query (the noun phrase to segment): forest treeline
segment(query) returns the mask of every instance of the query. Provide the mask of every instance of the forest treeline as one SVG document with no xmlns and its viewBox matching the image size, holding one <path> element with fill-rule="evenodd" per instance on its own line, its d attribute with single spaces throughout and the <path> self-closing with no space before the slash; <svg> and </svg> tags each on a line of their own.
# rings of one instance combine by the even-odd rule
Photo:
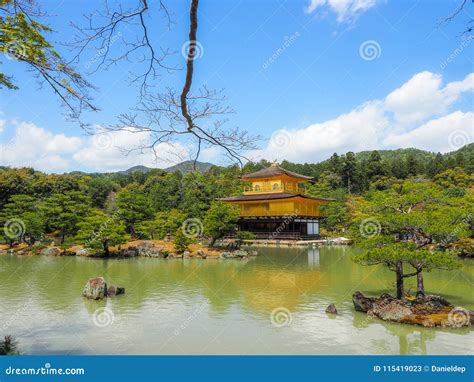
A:
<svg viewBox="0 0 474 382">
<path fill-rule="evenodd" d="M 92 230 L 113 214 L 118 231 L 114 233 L 121 237 L 158 238 L 176 229 L 183 220 L 189 218 L 210 222 L 209 211 L 212 204 L 221 197 L 239 194 L 244 190 L 238 176 L 270 166 L 270 162 L 263 160 L 256 163 L 248 163 L 241 169 L 237 166 L 220 167 L 215 165 L 205 172 L 168 172 L 158 169 L 146 172 L 87 174 L 78 172 L 62 174 L 48 174 L 29 168 L 0 168 L 0 217 L 2 225 L 11 219 L 20 218 L 25 228 L 25 240 L 37 241 L 46 234 L 56 234 L 62 243 L 73 242 L 81 237 L 81 229 L 85 232 Z M 462 199 L 472 191 L 474 162 L 474 144 L 470 144 L 454 152 L 446 154 L 434 154 L 414 149 L 363 152 L 356 154 L 349 152 L 344 155 L 333 154 L 329 160 L 313 164 L 300 164 L 283 161 L 280 165 L 289 170 L 315 177 L 315 184 L 307 184 L 307 193 L 314 196 L 335 198 L 335 202 L 326 207 L 327 218 L 322 223 L 323 232 L 331 234 L 347 234 L 354 219 L 354 212 L 358 201 L 370 198 L 371 193 L 391 189 L 407 180 L 441 190 L 448 195 Z M 215 207 L 213 213 L 218 214 L 220 209 Z"/>
</svg>

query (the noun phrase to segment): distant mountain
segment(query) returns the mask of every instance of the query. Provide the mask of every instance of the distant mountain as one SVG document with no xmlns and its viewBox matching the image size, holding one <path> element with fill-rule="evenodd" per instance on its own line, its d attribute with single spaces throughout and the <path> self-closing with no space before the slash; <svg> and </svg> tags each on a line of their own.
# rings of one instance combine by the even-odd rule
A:
<svg viewBox="0 0 474 382">
<path fill-rule="evenodd" d="M 119 171 L 118 173 L 123 174 L 130 174 L 136 172 L 147 173 L 153 170 L 154 170 L 154 168 L 150 168 L 145 166 L 139 165 L 135 166 L 123 171 Z"/>
<path fill-rule="evenodd" d="M 188 160 L 190 161 L 185 161 L 165 169 L 164 170 L 164 171 L 169 172 L 173 172 L 180 171 L 183 173 L 188 173 L 194 171 L 194 161 Z M 196 162 L 196 170 L 202 172 L 207 172 L 210 168 L 214 166 L 214 164 L 206 162 L 198 162 L 200 161 Z"/>
<path fill-rule="evenodd" d="M 194 171 L 194 161 L 185 161 L 170 167 L 161 170 L 167 172 L 175 172 L 179 171 L 183 173 L 188 173 Z M 124 174 L 130 174 L 136 172 L 147 173 L 153 170 L 160 170 L 162 169 L 157 169 L 139 165 L 140 166 L 134 166 L 124 171 L 120 171 L 119 173 Z M 201 172 L 205 172 L 209 170 L 209 169 L 215 165 L 207 162 L 201 162 L 197 161 L 196 164 L 196 170 Z"/>
</svg>

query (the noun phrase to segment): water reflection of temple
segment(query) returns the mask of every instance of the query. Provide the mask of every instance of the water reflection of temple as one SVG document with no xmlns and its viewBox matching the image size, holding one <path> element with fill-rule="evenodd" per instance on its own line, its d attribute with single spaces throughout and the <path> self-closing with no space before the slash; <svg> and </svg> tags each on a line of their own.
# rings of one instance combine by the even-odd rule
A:
<svg viewBox="0 0 474 382">
<path fill-rule="evenodd" d="M 309 268 L 312 268 L 319 267 L 320 263 L 320 251 L 318 247 L 314 247 L 312 248 L 308 248 L 308 264 Z"/>
</svg>

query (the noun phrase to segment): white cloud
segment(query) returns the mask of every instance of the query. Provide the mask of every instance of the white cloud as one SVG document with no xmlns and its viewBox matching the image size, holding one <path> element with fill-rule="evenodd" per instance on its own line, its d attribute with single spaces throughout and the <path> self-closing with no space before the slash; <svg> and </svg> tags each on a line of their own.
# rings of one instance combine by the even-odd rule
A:
<svg viewBox="0 0 474 382">
<path fill-rule="evenodd" d="M 345 150 L 365 150 L 377 147 L 377 136 L 385 131 L 388 126 L 388 121 L 384 118 L 382 103 L 375 101 L 363 105 L 350 112 L 328 121 L 311 125 L 303 129 L 295 130 L 285 130 L 273 136 L 266 149 L 253 153 L 261 158 L 274 159 L 275 154 L 279 160 L 286 159 L 299 162 L 303 160 L 313 162 L 331 155 L 334 151 Z"/>
<path fill-rule="evenodd" d="M 375 6 L 378 0 L 310 0 L 309 4 L 306 6 L 305 11 L 307 13 L 312 13 L 319 8 L 324 8 L 326 7 L 330 10 L 335 13 L 337 17 L 337 21 L 341 23 L 352 20 L 357 16 Z"/>
<path fill-rule="evenodd" d="M 298 162 L 314 162 L 328 158 L 334 152 L 357 151 L 388 148 L 413 147 L 444 152 L 456 150 L 463 145 L 472 142 L 474 121 L 472 112 L 453 111 L 447 115 L 449 109 L 464 92 L 473 90 L 474 73 L 469 74 L 464 80 L 452 82 L 442 87 L 442 77 L 429 72 L 423 72 L 417 74 L 382 100 L 372 100 L 347 113 L 342 114 L 330 120 L 314 124 L 301 129 L 286 129 L 275 132 L 265 148 L 254 152 L 252 158 L 256 160 L 263 158 L 270 160 L 275 159 L 286 159 Z M 438 119 L 426 120 L 434 117 Z"/>
<path fill-rule="evenodd" d="M 1 134 L 4 130 L 6 122 L 6 120 L 4 120 L 0 119 L 0 132 Z"/>
<path fill-rule="evenodd" d="M 61 134 L 56 134 L 39 127 L 32 123 L 13 121 L 12 125 L 15 129 L 15 133 L 11 139 L 0 144 L 0 165 L 16 167 L 29 167 L 48 172 L 65 172 L 80 169 L 105 172 L 123 170 L 136 165 L 143 165 L 151 167 L 166 167 L 190 158 L 188 152 L 184 145 L 178 143 L 173 145 L 165 143 L 158 144 L 155 148 L 160 160 L 156 160 L 154 155 L 148 151 L 143 154 L 136 150 L 126 155 L 122 148 L 130 149 L 149 142 L 150 134 L 119 131 L 121 132 L 101 133 L 91 136 L 80 137 Z"/>
<path fill-rule="evenodd" d="M 384 140 L 384 145 L 399 148 L 405 148 L 414 147 L 431 151 L 433 150 L 443 152 L 453 151 L 473 141 L 474 137 L 474 112 L 465 112 L 457 111 L 445 116 L 430 121 L 411 131 L 400 134 L 390 134 Z"/>
<path fill-rule="evenodd" d="M 397 122 L 403 124 L 408 124 L 422 121 L 427 118 L 444 113 L 460 96 L 463 92 L 472 91 L 474 88 L 474 73 L 469 74 L 464 80 L 450 83 L 442 88 L 442 76 L 426 71 L 415 75 L 408 81 L 399 88 L 389 94 L 385 100 L 385 105 L 388 111 L 392 111 Z"/>
<path fill-rule="evenodd" d="M 78 151 L 73 155 L 73 159 L 82 166 L 98 171 L 116 171 L 123 170 L 136 165 L 141 165 L 151 167 L 167 167 L 190 158 L 187 149 L 180 143 L 171 144 L 167 143 L 161 143 L 155 146 L 157 157 L 147 149 L 143 152 L 134 149 L 149 144 L 151 137 L 151 132 L 135 132 L 131 129 L 130 131 L 124 131 L 104 132 L 99 130 L 97 134 L 88 137 L 82 149 Z"/>
<path fill-rule="evenodd" d="M 15 122 L 12 124 L 16 127 L 14 136 L 10 141 L 0 144 L 1 164 L 18 167 L 23 166 L 29 166 L 46 171 L 59 171 L 66 170 L 71 162 L 61 155 L 70 153 L 78 149 L 82 143 L 81 139 L 77 137 L 68 137 L 63 134 L 56 135 L 43 129 L 38 127 L 32 123 L 22 122 Z"/>
<path fill-rule="evenodd" d="M 266 147 L 249 154 L 252 159 L 286 159 L 298 162 L 315 162 L 326 159 L 334 152 L 340 152 L 405 147 L 415 147 L 432 151 L 451 151 L 473 141 L 474 111 L 450 110 L 465 92 L 473 91 L 474 72 L 463 79 L 443 85 L 442 77 L 430 72 L 420 72 L 382 99 L 369 101 L 332 119 L 313 124 L 301 129 L 286 129 L 275 132 Z M 69 136 L 48 131 L 31 123 L 0 120 L 0 128 L 5 129 L 0 146 L 0 165 L 18 166 L 28 166 L 48 172 L 60 172 L 80 169 L 88 171 L 118 171 L 137 165 L 152 167 L 166 167 L 190 158 L 191 147 L 181 143 L 173 144 L 161 143 L 155 147 L 160 160 L 147 150 L 142 155 L 138 150 L 124 156 L 123 148 L 131 149 L 152 141 L 150 134 L 130 131 L 111 132 L 105 133 L 100 131 L 94 136 Z M 201 160 L 214 160 L 221 152 L 214 147 L 203 148 Z M 10 126 L 14 128 L 13 137 L 7 142 Z"/>
</svg>

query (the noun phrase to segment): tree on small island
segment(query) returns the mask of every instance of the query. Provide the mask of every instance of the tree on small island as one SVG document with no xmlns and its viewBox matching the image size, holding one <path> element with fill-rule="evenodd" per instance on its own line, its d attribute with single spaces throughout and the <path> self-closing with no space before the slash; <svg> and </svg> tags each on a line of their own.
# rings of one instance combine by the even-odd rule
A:
<svg viewBox="0 0 474 382">
<path fill-rule="evenodd" d="M 86 217 L 84 221 L 78 224 L 79 228 L 76 238 L 79 242 L 83 243 L 87 248 L 94 249 L 102 249 L 104 256 L 110 256 L 110 246 L 121 244 L 125 242 L 131 238 L 126 232 L 125 224 L 116 218 L 116 216 L 110 216 L 99 210 L 93 210 L 92 214 Z"/>
<path fill-rule="evenodd" d="M 472 204 L 470 198 L 453 196 L 447 190 L 432 183 L 408 180 L 394 184 L 390 189 L 370 191 L 365 200 L 361 199 L 353 217 L 357 225 L 353 225 L 357 243 L 368 250 L 354 257 L 355 262 L 366 265 L 384 264 L 390 270 L 396 273 L 396 294 L 399 299 L 404 296 L 404 278 L 417 276 L 417 297 L 423 298 L 425 294 L 423 271 L 429 272 L 434 269 L 455 269 L 463 265 L 455 258 L 456 252 L 450 249 L 451 244 L 464 237 L 469 236 L 469 228 L 472 218 Z M 405 272 L 405 266 L 411 267 L 413 271 Z"/>
</svg>

